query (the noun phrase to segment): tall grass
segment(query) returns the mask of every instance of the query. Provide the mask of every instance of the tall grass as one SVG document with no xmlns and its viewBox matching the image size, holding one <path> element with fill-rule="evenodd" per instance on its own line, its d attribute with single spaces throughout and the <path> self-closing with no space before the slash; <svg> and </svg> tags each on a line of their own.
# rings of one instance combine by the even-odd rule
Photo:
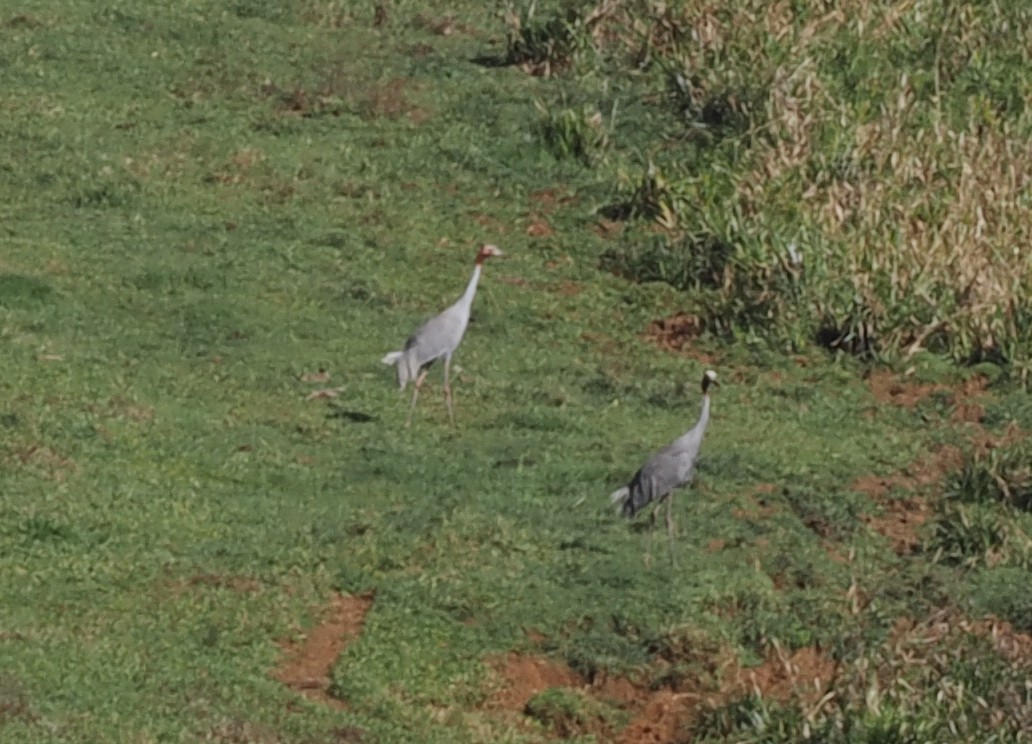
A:
<svg viewBox="0 0 1032 744">
<path fill-rule="evenodd" d="M 639 1 L 609 4 L 594 37 L 596 50 L 612 68 L 651 71 L 652 85 L 665 92 L 664 116 L 680 122 L 683 132 L 644 144 L 651 155 L 622 181 L 626 215 L 658 222 L 672 247 L 690 236 L 713 235 L 734 245 L 718 292 L 701 300 L 712 330 L 725 334 L 743 330 L 783 342 L 815 341 L 850 350 L 892 355 L 930 350 L 963 362 L 986 359 L 1009 362 L 1024 380 L 1032 366 L 1032 252 L 1026 249 L 1032 217 L 1032 157 L 1026 144 L 1032 131 L 1032 10 L 1020 3 L 954 4 L 931 0 L 903 4 L 847 2 L 830 9 L 820 2 Z M 636 264 L 633 232 L 625 263 Z M 646 256 L 641 279 L 656 279 Z"/>
</svg>

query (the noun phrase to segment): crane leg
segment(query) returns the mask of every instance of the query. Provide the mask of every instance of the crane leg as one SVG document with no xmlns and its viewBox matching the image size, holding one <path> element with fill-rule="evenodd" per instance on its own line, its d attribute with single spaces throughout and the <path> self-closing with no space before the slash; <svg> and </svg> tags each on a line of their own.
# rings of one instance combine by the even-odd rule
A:
<svg viewBox="0 0 1032 744">
<path fill-rule="evenodd" d="M 662 507 L 664 499 L 661 499 L 654 504 L 650 514 L 650 527 L 646 541 L 646 549 L 644 561 L 646 567 L 650 567 L 652 562 L 652 547 L 654 540 L 654 536 L 657 525 L 657 514 Z"/>
<path fill-rule="evenodd" d="M 666 520 L 666 524 L 669 540 L 671 562 L 673 566 L 676 566 L 676 560 L 674 548 L 674 524 L 672 510 L 672 494 L 667 496 Z"/>
<path fill-rule="evenodd" d="M 455 427 L 455 420 L 453 404 L 453 399 L 450 382 L 450 357 L 445 357 L 444 364 L 444 388 L 446 403 L 452 427 Z"/>
<path fill-rule="evenodd" d="M 414 383 L 413 395 L 406 420 L 405 426 L 409 427 L 411 423 L 412 417 L 415 409 L 419 391 L 427 375 L 427 370 L 423 370 L 417 378 Z"/>
</svg>

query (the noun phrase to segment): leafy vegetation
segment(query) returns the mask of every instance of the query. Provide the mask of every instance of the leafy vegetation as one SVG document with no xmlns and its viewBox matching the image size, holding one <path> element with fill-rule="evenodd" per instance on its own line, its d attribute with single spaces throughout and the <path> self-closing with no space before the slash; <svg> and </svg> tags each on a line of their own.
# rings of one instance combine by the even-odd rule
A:
<svg viewBox="0 0 1032 744">
<path fill-rule="evenodd" d="M 965 464 L 955 496 L 927 488 L 931 520 L 912 541 L 930 548 L 897 555 L 872 517 L 886 506 L 852 486 L 861 476 L 896 474 L 924 452 L 1032 420 L 1016 386 L 1027 362 L 1027 255 L 1014 252 L 1027 217 L 1028 13 L 1021 4 L 848 4 L 829 17 L 819 3 L 579 2 L 495 9 L 476 3 L 205 0 L 184 5 L 28 0 L 0 10 L 0 340 L 0 740 L 24 742 L 525 742 L 629 737 L 658 695 L 712 694 L 716 706 L 675 711 L 690 735 L 769 741 L 943 738 L 951 720 L 962 737 L 1019 741 L 1029 716 L 1017 679 L 1027 677 L 1028 568 L 1018 537 L 1029 533 L 1023 444 Z M 811 350 L 812 342 L 878 354 L 921 347 L 1002 364 L 997 385 L 984 392 L 985 426 L 953 420 L 947 405 L 911 409 L 877 401 L 854 358 Z M 412 429 L 382 354 L 463 289 L 478 242 L 499 243 L 509 256 L 486 267 L 470 330 L 453 366 L 459 427 L 450 429 L 433 368 Z M 675 497 L 677 570 L 661 533 L 615 518 L 604 496 L 697 416 L 699 373 L 711 365 L 722 377 L 695 487 Z M 372 594 L 360 632 L 313 677 L 290 689 L 273 673 L 289 649 L 321 636 L 334 592 Z M 836 668 L 835 699 L 814 710 L 777 686 L 734 687 L 729 669 L 768 671 L 775 654 L 807 653 Z M 500 711 L 496 660 L 510 653 L 548 657 L 581 687 L 544 685 Z M 697 317 L 709 336 L 672 339 L 646 330 L 671 316 Z M 899 649 L 907 622 L 929 642 Z M 949 605 L 948 631 L 928 615 Z"/>
<path fill-rule="evenodd" d="M 738 741 L 753 744 L 811 740 L 847 744 L 972 740 L 991 735 L 1002 741 L 1020 740 L 1032 714 L 1025 687 L 1027 668 L 1007 664 L 993 647 L 992 628 L 966 623 L 940 614 L 933 623 L 897 627 L 887 642 L 860 657 L 846 675 L 841 675 L 816 704 L 801 699 L 779 702 L 755 697 L 740 700 L 706 714 L 694 730 L 698 741 Z M 993 712 L 1007 707 L 1011 714 L 1005 717 L 995 716 Z"/>
<path fill-rule="evenodd" d="M 795 347 L 814 342 L 852 351 L 891 356 L 925 349 L 961 360 L 1005 360 L 1025 380 L 1032 351 L 1028 329 L 1032 267 L 1028 252 L 1018 248 L 1030 215 L 1024 141 L 1032 130 L 1027 69 L 1032 13 L 1019 2 L 954 8 L 943 2 L 920 2 L 902 10 L 890 4 L 851 3 L 829 16 L 821 3 L 639 2 L 601 2 L 592 50 L 616 69 L 632 68 L 666 94 L 650 113 L 669 122 L 662 136 L 613 142 L 626 164 L 620 205 L 626 214 L 658 222 L 671 249 L 705 235 L 732 246 L 718 293 L 701 301 L 711 330 L 722 335 L 754 335 Z M 638 253 L 634 234 L 625 243 L 623 264 L 641 267 L 640 278 L 683 283 L 682 264 L 673 260 L 657 278 L 652 252 Z"/>
</svg>

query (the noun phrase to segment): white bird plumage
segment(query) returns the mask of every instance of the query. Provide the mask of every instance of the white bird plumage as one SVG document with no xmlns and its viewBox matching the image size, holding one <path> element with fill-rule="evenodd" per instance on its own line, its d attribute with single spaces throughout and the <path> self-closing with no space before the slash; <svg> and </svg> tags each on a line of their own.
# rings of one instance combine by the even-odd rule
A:
<svg viewBox="0 0 1032 744">
<path fill-rule="evenodd" d="M 428 320 L 408 338 L 402 350 L 389 352 L 381 360 L 384 364 L 396 366 L 397 378 L 400 389 L 404 390 L 409 381 L 414 382 L 414 390 L 405 426 L 410 424 L 420 388 L 431 365 L 438 359 L 444 359 L 444 390 L 451 423 L 455 424 L 450 378 L 450 364 L 452 356 L 464 337 L 469 322 L 471 309 L 481 274 L 483 262 L 489 257 L 502 256 L 502 252 L 495 245 L 486 244 L 481 247 L 477 254 L 474 270 L 465 290 L 458 300 L 438 315 Z"/>
</svg>

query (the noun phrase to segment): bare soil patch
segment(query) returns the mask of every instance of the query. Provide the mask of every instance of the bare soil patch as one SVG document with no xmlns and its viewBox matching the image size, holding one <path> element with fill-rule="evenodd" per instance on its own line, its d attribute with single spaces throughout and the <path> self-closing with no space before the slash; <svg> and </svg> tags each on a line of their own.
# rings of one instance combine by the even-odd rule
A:
<svg viewBox="0 0 1032 744">
<path fill-rule="evenodd" d="M 547 689 L 556 687 L 567 688 L 598 700 L 613 702 L 632 711 L 634 716 L 630 723 L 611 740 L 624 744 L 665 744 L 675 741 L 687 732 L 698 715 L 708 708 L 720 707 L 734 700 L 754 694 L 781 702 L 797 699 L 807 706 L 815 703 L 831 685 L 839 666 L 819 649 L 808 647 L 789 653 L 777 648 L 772 649 L 763 663 L 751 668 L 741 667 L 733 651 L 722 649 L 702 664 L 713 673 L 701 679 L 680 680 L 677 684 L 656 690 L 645 680 L 640 682 L 622 677 L 600 676 L 589 683 L 565 665 L 537 656 L 512 653 L 490 662 L 503 682 L 490 697 L 487 704 L 488 709 L 522 712 L 533 697 Z M 612 733 L 599 729 L 598 733 Z"/>
<path fill-rule="evenodd" d="M 340 709 L 346 707 L 344 702 L 329 695 L 330 673 L 334 664 L 347 645 L 359 636 L 366 616 L 373 603 L 373 594 L 358 595 L 336 594 L 325 609 L 320 613 L 323 619 L 298 639 L 284 640 L 280 642 L 284 657 L 271 673 L 272 677 L 310 699 Z"/>
<path fill-rule="evenodd" d="M 533 696 L 553 687 L 582 688 L 585 682 L 578 674 L 568 667 L 543 657 L 510 653 L 504 657 L 491 662 L 501 679 L 501 687 L 489 698 L 488 707 L 516 711 L 522 711 Z"/>
<path fill-rule="evenodd" d="M 983 419 L 985 414 L 984 408 L 978 401 L 984 392 L 988 382 L 986 378 L 975 375 L 957 386 L 950 386 L 939 383 L 920 383 L 903 380 L 889 370 L 876 370 L 867 377 L 867 381 L 873 395 L 879 403 L 890 404 L 910 409 L 916 407 L 929 396 L 937 392 L 945 391 L 949 393 L 948 403 L 952 409 L 949 419 L 954 422 L 980 423 Z"/>
<path fill-rule="evenodd" d="M 410 80 L 399 78 L 377 86 L 368 92 L 364 103 L 369 115 L 375 118 L 384 118 L 395 119 L 404 117 L 414 124 L 421 124 L 429 119 L 431 115 L 427 110 L 412 103 L 409 99 L 407 90 L 413 87 Z"/>
<path fill-rule="evenodd" d="M 736 507 L 731 511 L 734 518 L 742 520 L 758 521 L 766 519 L 780 511 L 779 505 L 767 502 L 766 496 L 774 492 L 777 488 L 771 484 L 761 484 L 752 495 L 746 497 L 749 503 L 743 507 Z"/>
<path fill-rule="evenodd" d="M 79 467 L 75 461 L 41 444 L 29 444 L 31 445 L 16 447 L 7 458 L 23 465 L 35 468 L 44 477 L 63 482 L 70 476 L 79 472 Z"/>
<path fill-rule="evenodd" d="M 609 240 L 617 237 L 622 233 L 624 226 L 623 222 L 601 218 L 596 224 L 591 227 L 592 231 L 601 238 Z"/>
<path fill-rule="evenodd" d="M 667 744 L 676 740 L 677 735 L 692 706 L 694 696 L 675 693 L 667 689 L 652 694 L 641 711 L 621 733 L 617 741 L 621 744 Z"/>
<path fill-rule="evenodd" d="M 867 475 L 859 477 L 852 485 L 852 489 L 868 496 L 882 507 L 882 515 L 866 515 L 863 520 L 874 530 L 888 539 L 897 554 L 904 555 L 913 552 L 921 543 L 919 531 L 932 515 L 933 511 L 925 491 L 930 487 L 941 482 L 945 474 L 959 465 L 963 455 L 957 447 L 945 446 L 936 452 L 922 457 L 899 472 L 884 476 Z M 886 494 L 897 489 L 905 492 L 906 496 L 890 499 Z"/>
<path fill-rule="evenodd" d="M 565 296 L 575 296 L 579 294 L 583 291 L 583 287 L 581 284 L 568 280 L 564 280 L 551 288 L 554 293 Z"/>
<path fill-rule="evenodd" d="M 662 690 L 650 693 L 634 720 L 622 731 L 618 741 L 622 744 L 667 744 L 685 736 L 696 718 L 707 708 L 716 708 L 753 694 L 781 702 L 797 699 L 805 705 L 813 705 L 832 684 L 838 671 L 838 664 L 817 648 L 805 647 L 789 654 L 778 648 L 772 649 L 763 663 L 756 667 L 743 668 L 735 661 L 721 671 L 719 684 L 707 687 L 694 680 L 675 689 Z"/>
<path fill-rule="evenodd" d="M 509 231 L 509 226 L 497 219 L 489 215 L 482 213 L 474 213 L 472 216 L 473 221 L 480 226 L 488 229 L 497 234 L 507 234 Z"/>
<path fill-rule="evenodd" d="M 701 335 L 704 329 L 702 319 L 695 315 L 684 313 L 679 313 L 668 317 L 655 320 L 649 325 L 644 334 L 647 340 L 662 349 L 685 354 L 706 365 L 714 365 L 720 363 L 720 357 L 714 354 L 703 352 L 693 348 L 693 344 Z"/>
<path fill-rule="evenodd" d="M 539 216 L 532 216 L 531 222 L 526 229 L 526 233 L 529 237 L 538 238 L 551 237 L 555 232 L 548 223 L 544 219 Z"/>
<path fill-rule="evenodd" d="M 864 520 L 874 530 L 888 539 L 898 555 L 906 555 L 918 548 L 921 542 L 919 535 L 921 527 L 931 518 L 933 511 L 929 489 L 941 483 L 947 474 L 959 468 L 965 456 L 959 447 L 946 445 L 934 452 L 921 457 L 900 471 L 884 476 L 868 475 L 857 478 L 852 485 L 852 489 L 868 496 L 882 507 L 882 514 L 865 516 Z M 976 451 L 983 452 L 1014 441 L 1025 435 L 1019 428 L 1013 425 L 998 436 L 978 426 L 971 436 L 971 446 Z M 904 491 L 905 496 L 892 498 L 887 495 L 894 490 Z"/>
<path fill-rule="evenodd" d="M 919 533 L 921 528 L 931 517 L 933 512 L 931 507 L 922 496 L 912 499 L 900 499 L 887 502 L 883 505 L 884 510 L 882 514 L 877 516 L 867 516 L 864 521 L 874 530 L 889 540 L 895 553 L 905 555 L 915 552 L 921 544 Z"/>
<path fill-rule="evenodd" d="M 550 187 L 531 192 L 530 197 L 530 201 L 538 207 L 543 213 L 547 214 L 560 206 L 564 206 L 578 201 L 576 195 L 562 193 L 560 189 Z"/>
</svg>

